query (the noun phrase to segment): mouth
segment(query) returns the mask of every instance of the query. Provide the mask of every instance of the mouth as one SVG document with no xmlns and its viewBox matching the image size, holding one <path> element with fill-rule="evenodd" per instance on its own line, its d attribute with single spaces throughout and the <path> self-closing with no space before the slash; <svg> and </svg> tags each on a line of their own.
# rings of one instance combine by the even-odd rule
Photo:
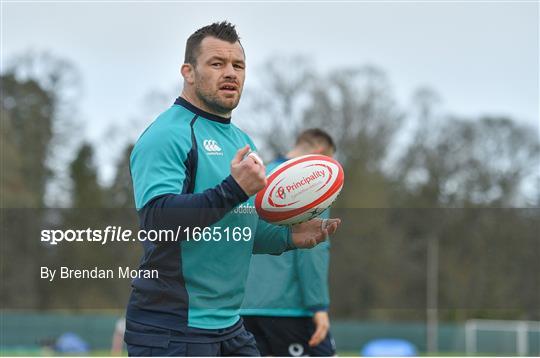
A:
<svg viewBox="0 0 540 358">
<path fill-rule="evenodd" d="M 219 87 L 219 90 L 228 93 L 234 93 L 238 92 L 238 86 L 234 84 L 224 84 Z"/>
</svg>

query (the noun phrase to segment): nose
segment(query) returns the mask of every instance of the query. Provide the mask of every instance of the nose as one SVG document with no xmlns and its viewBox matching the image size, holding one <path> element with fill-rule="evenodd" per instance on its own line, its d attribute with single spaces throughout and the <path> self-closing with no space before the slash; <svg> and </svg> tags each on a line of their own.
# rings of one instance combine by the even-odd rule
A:
<svg viewBox="0 0 540 358">
<path fill-rule="evenodd" d="M 237 75 L 232 63 L 228 63 L 224 68 L 224 77 L 227 79 L 236 79 Z"/>
</svg>

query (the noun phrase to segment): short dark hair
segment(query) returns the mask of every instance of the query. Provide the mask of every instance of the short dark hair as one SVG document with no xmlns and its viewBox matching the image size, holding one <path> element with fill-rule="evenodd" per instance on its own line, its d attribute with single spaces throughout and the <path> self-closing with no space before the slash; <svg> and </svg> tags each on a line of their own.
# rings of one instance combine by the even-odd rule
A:
<svg viewBox="0 0 540 358">
<path fill-rule="evenodd" d="M 317 128 L 312 128 L 304 131 L 297 137 L 296 144 L 297 145 L 304 143 L 311 145 L 318 145 L 323 144 L 329 147 L 334 152 L 336 151 L 336 147 L 334 142 L 331 136 L 325 131 L 321 129 Z"/>
<path fill-rule="evenodd" d="M 200 45 L 203 39 L 207 37 L 214 37 L 218 39 L 226 41 L 230 43 L 240 42 L 240 38 L 236 30 L 234 25 L 226 21 L 216 22 L 201 28 L 196 31 L 187 39 L 184 62 L 196 65 L 196 61 L 199 54 Z"/>
</svg>

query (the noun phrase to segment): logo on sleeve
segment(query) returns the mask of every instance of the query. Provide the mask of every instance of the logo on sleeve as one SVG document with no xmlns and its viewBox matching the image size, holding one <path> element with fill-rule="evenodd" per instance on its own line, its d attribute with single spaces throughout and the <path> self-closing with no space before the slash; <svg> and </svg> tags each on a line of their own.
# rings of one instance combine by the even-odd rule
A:
<svg viewBox="0 0 540 358">
<path fill-rule="evenodd" d="M 222 149 L 221 148 L 215 140 L 209 139 L 205 139 L 203 142 L 203 146 L 205 150 L 208 155 L 223 155 Z"/>
</svg>

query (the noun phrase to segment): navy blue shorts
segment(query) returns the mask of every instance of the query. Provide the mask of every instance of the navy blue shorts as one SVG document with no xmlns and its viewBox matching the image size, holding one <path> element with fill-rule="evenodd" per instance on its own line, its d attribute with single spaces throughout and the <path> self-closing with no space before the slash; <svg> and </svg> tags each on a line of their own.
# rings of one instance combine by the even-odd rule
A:
<svg viewBox="0 0 540 358">
<path fill-rule="evenodd" d="M 146 325 L 128 320 L 126 320 L 126 330 L 124 338 L 126 343 L 129 356 L 260 356 L 254 336 L 242 327 L 233 333 L 223 337 L 223 341 L 213 335 L 211 341 L 207 342 L 202 342 L 199 335 L 195 341 L 190 342 L 190 338 L 178 332 L 172 331 L 168 329 Z"/>
<path fill-rule="evenodd" d="M 279 317 L 257 316 L 243 316 L 244 324 L 245 328 L 255 336 L 258 348 L 262 356 L 334 356 L 336 352 L 334 341 L 329 331 L 324 340 L 318 345 L 314 347 L 310 347 L 308 343 L 315 330 L 315 326 L 311 317 Z"/>
</svg>

